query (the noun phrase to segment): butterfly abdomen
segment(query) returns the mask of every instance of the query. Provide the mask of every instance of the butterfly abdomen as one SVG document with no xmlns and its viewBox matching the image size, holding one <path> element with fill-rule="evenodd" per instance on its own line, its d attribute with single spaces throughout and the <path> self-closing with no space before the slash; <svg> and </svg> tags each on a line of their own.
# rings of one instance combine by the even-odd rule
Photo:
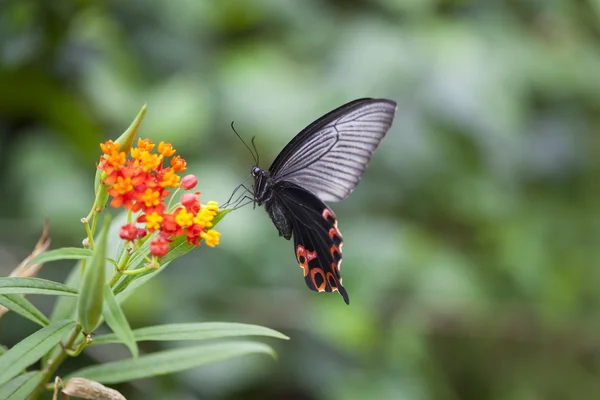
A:
<svg viewBox="0 0 600 400">
<path fill-rule="evenodd" d="M 273 223 L 279 231 L 279 235 L 284 237 L 286 240 L 290 240 L 292 236 L 292 224 L 286 213 L 284 207 L 275 197 L 265 202 L 265 209 L 271 218 Z"/>
</svg>

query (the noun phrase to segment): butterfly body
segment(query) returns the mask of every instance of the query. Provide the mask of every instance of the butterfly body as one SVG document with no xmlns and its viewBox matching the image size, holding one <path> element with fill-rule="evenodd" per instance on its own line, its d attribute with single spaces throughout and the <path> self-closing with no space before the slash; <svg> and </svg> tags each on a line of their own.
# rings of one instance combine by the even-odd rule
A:
<svg viewBox="0 0 600 400">
<path fill-rule="evenodd" d="M 281 236 L 288 240 L 294 237 L 294 250 L 297 261 L 302 269 L 307 286 L 312 290 L 323 292 L 338 291 L 349 305 L 349 297 L 342 283 L 340 272 L 343 241 L 335 215 L 325 202 L 343 200 L 355 189 L 374 151 L 391 125 L 396 107 L 393 101 L 382 99 L 359 99 L 342 106 L 315 121 L 297 135 L 282 151 L 267 171 L 254 165 L 251 172 L 254 179 L 254 200 L 257 205 L 263 205 Z"/>
</svg>

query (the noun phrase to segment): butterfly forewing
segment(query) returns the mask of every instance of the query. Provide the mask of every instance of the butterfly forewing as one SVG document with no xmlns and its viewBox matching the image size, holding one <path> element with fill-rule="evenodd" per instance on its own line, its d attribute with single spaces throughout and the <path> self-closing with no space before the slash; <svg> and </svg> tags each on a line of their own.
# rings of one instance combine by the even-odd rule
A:
<svg viewBox="0 0 600 400">
<path fill-rule="evenodd" d="M 275 182 L 284 181 L 293 182 L 310 191 L 324 201 L 338 201 L 347 197 L 357 185 L 373 153 L 391 125 L 397 105 L 393 101 L 382 99 L 360 99 L 347 104 L 329 113 L 313 123 L 301 132 L 287 145 L 274 162 L 269 170 Z"/>
<path fill-rule="evenodd" d="M 339 291 L 345 302 L 349 305 L 349 297 L 342 283 L 340 268 L 342 257 L 342 236 L 338 228 L 335 215 L 324 203 L 311 193 L 294 184 L 286 182 L 277 184 L 274 190 L 277 200 L 286 210 L 291 221 L 294 240 L 294 250 L 297 261 L 302 269 L 306 284 L 311 290 L 323 292 Z"/>
</svg>

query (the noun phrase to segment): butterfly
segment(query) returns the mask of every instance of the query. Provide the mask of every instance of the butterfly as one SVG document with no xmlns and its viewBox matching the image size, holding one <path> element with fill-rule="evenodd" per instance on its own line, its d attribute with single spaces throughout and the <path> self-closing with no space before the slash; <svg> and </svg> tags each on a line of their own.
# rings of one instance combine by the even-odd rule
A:
<svg viewBox="0 0 600 400">
<path fill-rule="evenodd" d="M 306 284 L 311 290 L 321 292 L 339 292 L 347 305 L 350 298 L 342 283 L 340 272 L 343 240 L 334 212 L 324 203 L 343 200 L 355 189 L 372 155 L 392 124 L 397 104 L 392 100 L 363 98 L 349 102 L 323 116 L 309 125 L 288 143 L 276 158 L 267 171 L 256 165 L 250 171 L 254 179 L 253 200 L 256 205 L 263 205 L 281 236 L 290 241 L 293 235 L 296 260 L 302 269 Z"/>
</svg>

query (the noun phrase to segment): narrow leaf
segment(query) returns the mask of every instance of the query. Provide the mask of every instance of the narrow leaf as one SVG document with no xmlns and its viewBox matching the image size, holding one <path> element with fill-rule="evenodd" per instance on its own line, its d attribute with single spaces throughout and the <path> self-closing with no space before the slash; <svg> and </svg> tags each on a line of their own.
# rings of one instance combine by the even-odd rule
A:
<svg viewBox="0 0 600 400">
<path fill-rule="evenodd" d="M 113 331 L 116 337 L 124 344 L 128 347 L 134 358 L 138 357 L 138 347 L 133 333 L 126 317 L 112 291 L 110 286 L 107 282 L 104 287 L 104 294 L 105 306 L 103 312 L 103 316 L 107 324 Z"/>
<path fill-rule="evenodd" d="M 264 327 L 253 325 L 236 323 L 232 323 L 210 322 L 212 323 L 192 323 L 170 324 L 147 327 L 134 330 L 133 333 L 136 341 L 172 341 L 195 340 L 202 340 L 228 337 L 251 336 L 265 336 L 283 339 L 289 339 L 288 337 L 274 330 Z M 123 341 L 116 334 L 108 334 L 98 336 L 93 339 L 93 344 L 119 343 Z"/>
<path fill-rule="evenodd" d="M 29 262 L 29 264 L 39 263 L 43 263 L 60 260 L 86 259 L 91 258 L 93 253 L 90 249 L 77 248 L 73 247 L 66 247 L 45 252 L 33 258 Z"/>
<path fill-rule="evenodd" d="M 107 256 L 114 259 L 118 259 L 123 241 L 118 234 L 120 227 L 126 223 L 128 213 L 124 211 L 114 216 L 110 229 L 107 249 L 109 249 Z M 50 317 L 51 322 L 67 319 L 76 319 L 77 311 L 77 298 L 61 296 L 57 298 L 55 305 Z M 73 267 L 65 280 L 65 284 L 72 287 L 80 287 L 81 283 L 81 261 L 78 261 Z M 107 262 L 106 269 L 106 274 L 113 273 L 114 267 Z M 43 365 L 47 365 L 47 360 L 52 358 L 45 356 Z"/>
<path fill-rule="evenodd" d="M 46 316 L 29 301 L 19 295 L 10 294 L 8 295 L 0 295 L 0 305 L 1 305 L 18 314 L 42 326 L 48 325 L 49 321 Z"/>
<path fill-rule="evenodd" d="M 0 384 L 3 384 L 18 375 L 24 369 L 38 360 L 55 345 L 59 342 L 64 334 L 75 327 L 75 321 L 59 321 L 43 328 L 24 339 L 9 350 L 0 358 Z"/>
<path fill-rule="evenodd" d="M 230 212 L 233 210 L 230 208 L 226 208 L 228 209 L 223 209 L 218 211 L 212 222 L 213 226 L 213 228 Z"/>
<path fill-rule="evenodd" d="M 32 371 L 19 375 L 8 382 L 0 386 L 0 399 L 12 400 L 25 399 L 36 387 L 43 375 L 40 371 Z"/>
<path fill-rule="evenodd" d="M 96 327 L 102 314 L 104 291 L 104 285 L 106 281 L 106 265 L 107 237 L 110 226 L 110 214 L 104 218 L 102 229 L 91 261 L 85 270 L 81 284 L 80 294 L 78 298 L 78 319 L 83 329 L 83 333 L 90 334 Z"/>
<path fill-rule="evenodd" d="M 39 294 L 48 295 L 71 296 L 77 296 L 77 290 L 62 284 L 48 280 L 37 278 L 2 277 L 0 280 L 0 294 Z"/>
<path fill-rule="evenodd" d="M 119 138 L 115 140 L 115 143 L 119 144 L 119 151 L 127 153 L 129 152 L 132 146 L 138 129 L 145 115 L 146 111 L 146 104 L 142 108 L 134 120 L 128 128 Z M 101 177 L 103 173 L 103 170 L 97 169 L 95 177 L 94 186 L 96 193 L 100 185 Z M 104 207 L 107 201 L 103 201 L 105 202 L 99 204 L 96 201 L 96 206 L 100 208 Z M 106 195 L 106 199 L 108 198 Z"/>
<path fill-rule="evenodd" d="M 226 342 L 174 349 L 141 356 L 135 359 L 127 359 L 84 368 L 69 375 L 67 379 L 71 377 L 82 377 L 100 382 L 105 384 L 125 382 L 136 379 L 140 379 L 158 375 L 162 375 L 187 370 L 244 355 L 255 353 L 266 353 L 275 356 L 273 350 L 268 346 L 263 344 L 250 342 Z"/>
</svg>

